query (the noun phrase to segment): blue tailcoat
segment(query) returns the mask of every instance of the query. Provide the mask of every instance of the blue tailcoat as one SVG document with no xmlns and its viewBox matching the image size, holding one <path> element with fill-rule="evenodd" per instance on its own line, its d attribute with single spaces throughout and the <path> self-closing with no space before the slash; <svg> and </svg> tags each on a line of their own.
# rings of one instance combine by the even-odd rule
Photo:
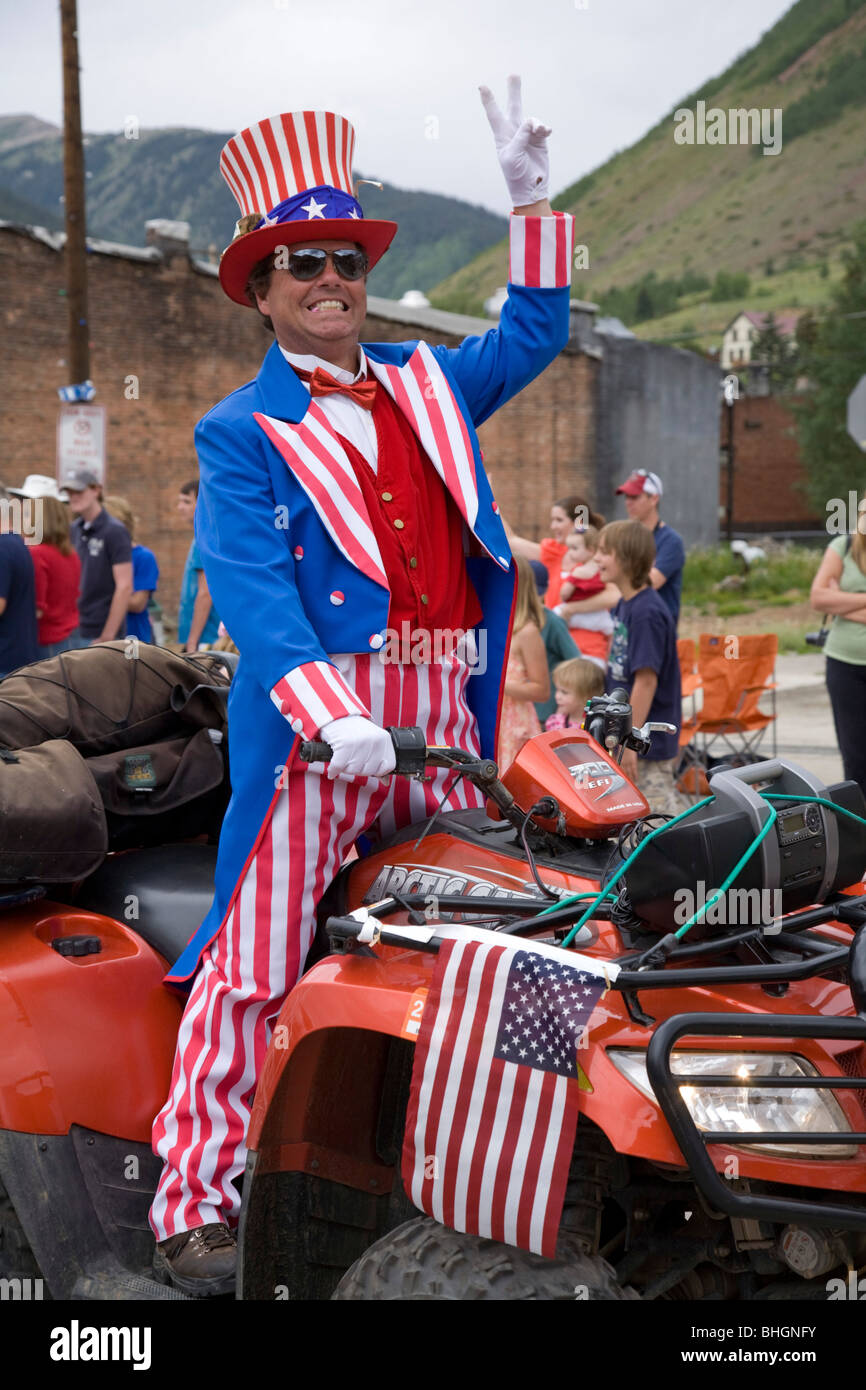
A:
<svg viewBox="0 0 866 1390">
<path fill-rule="evenodd" d="M 189 983 L 202 952 L 219 930 L 269 813 L 280 771 L 292 756 L 297 736 L 269 696 L 279 681 L 303 663 L 328 660 L 328 652 L 370 652 L 370 634 L 387 629 L 389 589 L 371 577 L 376 565 L 352 563 L 337 542 L 311 492 L 293 468 L 292 434 L 316 406 L 274 343 L 255 379 L 226 397 L 199 422 L 195 436 L 201 479 L 195 530 L 210 591 L 216 607 L 241 654 L 229 696 L 229 747 L 233 795 L 221 831 L 212 908 L 167 978 L 168 983 Z M 483 609 L 487 643 L 487 668 L 468 682 L 468 701 L 478 721 L 483 754 L 493 756 L 515 581 L 510 549 L 483 468 L 475 428 L 537 376 L 568 341 L 569 289 L 531 289 L 511 284 L 499 325 L 452 348 L 416 342 L 363 344 L 370 368 L 403 410 L 448 486 L 434 440 L 437 422 L 450 424 L 451 446 L 470 481 L 457 501 L 476 542 L 466 564 Z M 338 607 L 328 598 L 338 590 L 346 597 Z"/>
</svg>

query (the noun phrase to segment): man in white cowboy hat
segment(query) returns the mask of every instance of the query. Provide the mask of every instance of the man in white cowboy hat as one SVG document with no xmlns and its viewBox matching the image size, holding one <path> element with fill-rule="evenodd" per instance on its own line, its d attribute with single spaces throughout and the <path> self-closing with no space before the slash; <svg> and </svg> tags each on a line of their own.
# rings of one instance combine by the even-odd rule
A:
<svg viewBox="0 0 866 1390">
<path fill-rule="evenodd" d="M 263 120 L 226 143 L 220 165 L 244 215 L 219 270 L 228 297 L 268 318 L 276 337 L 255 380 L 220 402 L 196 428 L 201 480 L 195 531 L 213 600 L 241 654 L 230 702 L 232 800 L 222 828 L 212 910 L 167 979 L 191 989 L 180 1031 L 169 1097 L 154 1126 L 154 1147 L 165 1163 L 152 1209 L 157 1275 L 198 1296 L 231 1289 L 240 1201 L 234 1182 L 244 1168 L 251 1098 L 275 1018 L 304 967 L 320 895 L 358 835 L 374 825 L 384 834 L 430 813 L 443 793 L 441 775 L 427 783 L 384 780 L 395 766 L 388 725 L 421 725 L 430 743 L 458 744 L 493 755 L 514 585 L 512 556 L 483 467 L 475 428 L 544 369 L 568 340 L 572 220 L 548 205 L 547 127 L 522 117 L 519 79 L 511 78 L 505 115 L 485 87 L 481 91 L 512 201 L 509 295 L 498 326 L 452 350 L 417 342 L 361 345 L 368 271 L 386 251 L 397 226 L 365 217 L 352 187 L 353 130 L 346 120 L 330 112 L 295 112 Z M 460 635 L 439 660 L 393 657 L 392 635 L 408 625 L 415 636 Z M 334 748 L 328 771 L 298 761 L 298 739 L 318 737 Z M 480 805 L 476 791 L 460 783 L 449 801 L 454 808 Z"/>
</svg>

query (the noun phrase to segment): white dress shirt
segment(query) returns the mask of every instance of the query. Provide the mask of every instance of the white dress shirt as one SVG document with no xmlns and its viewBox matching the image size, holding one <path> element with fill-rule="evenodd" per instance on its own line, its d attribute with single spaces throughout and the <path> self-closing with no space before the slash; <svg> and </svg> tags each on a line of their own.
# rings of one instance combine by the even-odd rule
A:
<svg viewBox="0 0 866 1390">
<path fill-rule="evenodd" d="M 377 470 L 378 451 L 376 430 L 371 411 L 366 409 L 346 395 L 337 392 L 315 398 L 333 429 L 353 444 L 360 452 L 375 474 Z M 355 375 L 315 355 L 291 353 L 280 346 L 280 350 L 291 366 L 312 373 L 316 367 L 321 367 L 337 380 L 348 385 L 367 378 L 367 361 L 363 348 L 359 345 L 360 366 Z M 309 382 L 303 382 L 304 387 L 309 391 Z"/>
</svg>

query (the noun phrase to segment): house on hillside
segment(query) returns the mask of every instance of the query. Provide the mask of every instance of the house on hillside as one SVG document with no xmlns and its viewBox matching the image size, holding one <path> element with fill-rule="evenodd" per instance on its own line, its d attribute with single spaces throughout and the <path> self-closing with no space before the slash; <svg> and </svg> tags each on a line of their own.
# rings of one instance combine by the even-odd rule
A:
<svg viewBox="0 0 866 1390">
<path fill-rule="evenodd" d="M 720 356 L 720 366 L 725 371 L 748 365 L 751 360 L 753 345 L 759 333 L 766 328 L 768 316 L 767 312 L 741 311 L 724 331 Z M 776 326 L 780 334 L 795 341 L 796 327 L 799 315 L 790 313 L 775 316 Z"/>
</svg>

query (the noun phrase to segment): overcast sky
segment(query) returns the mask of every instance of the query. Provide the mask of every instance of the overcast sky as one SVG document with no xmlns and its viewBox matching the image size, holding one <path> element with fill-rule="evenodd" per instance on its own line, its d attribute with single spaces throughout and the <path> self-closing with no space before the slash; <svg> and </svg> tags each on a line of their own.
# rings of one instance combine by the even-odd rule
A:
<svg viewBox="0 0 866 1390">
<path fill-rule="evenodd" d="M 233 132 L 269 114 L 311 107 L 333 109 L 351 118 L 356 128 L 356 163 L 366 176 L 398 185 L 456 195 L 505 213 L 507 198 L 476 86 L 484 81 L 503 100 L 506 74 L 522 74 L 525 114 L 539 116 L 554 128 L 550 143 L 554 193 L 637 139 L 663 114 L 749 47 L 790 7 L 786 0 L 457 0 L 78 0 L 84 127 L 92 131 L 120 130 L 129 115 L 146 127 L 180 125 Z M 63 108 L 57 0 L 0 0 L 1 114 L 27 112 L 59 124 Z M 366 190 L 365 204 L 372 213 L 375 190 Z"/>
</svg>

